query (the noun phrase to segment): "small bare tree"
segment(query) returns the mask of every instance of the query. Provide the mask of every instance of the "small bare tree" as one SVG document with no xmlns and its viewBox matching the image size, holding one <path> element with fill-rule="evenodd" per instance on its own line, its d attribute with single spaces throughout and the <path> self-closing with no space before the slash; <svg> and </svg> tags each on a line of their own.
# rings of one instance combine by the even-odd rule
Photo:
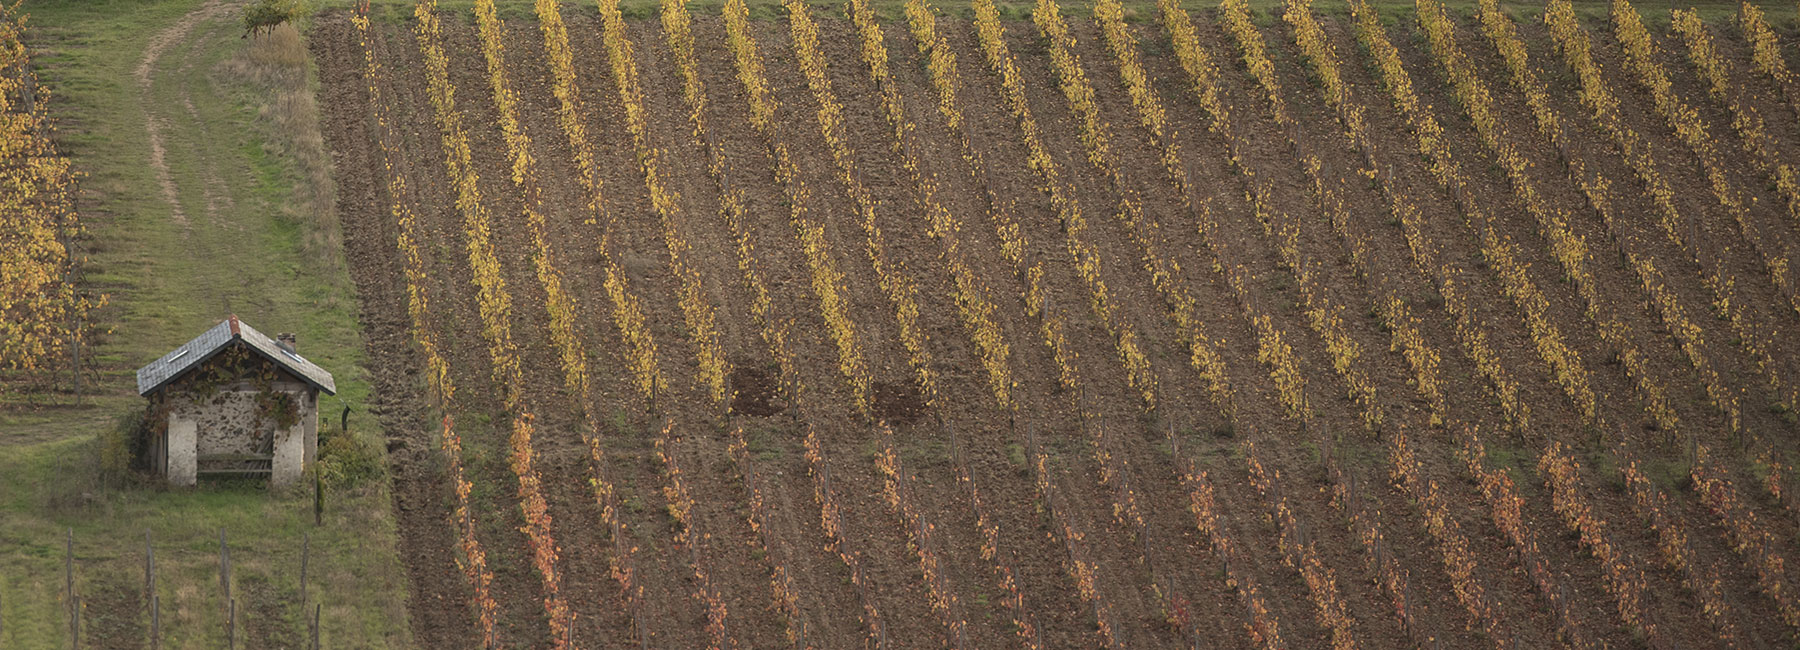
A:
<svg viewBox="0 0 1800 650">
<path fill-rule="evenodd" d="M 245 31 L 241 38 L 247 38 L 271 32 L 280 25 L 295 20 L 300 16 L 301 8 L 298 0 L 258 0 L 245 7 L 243 17 Z"/>
</svg>

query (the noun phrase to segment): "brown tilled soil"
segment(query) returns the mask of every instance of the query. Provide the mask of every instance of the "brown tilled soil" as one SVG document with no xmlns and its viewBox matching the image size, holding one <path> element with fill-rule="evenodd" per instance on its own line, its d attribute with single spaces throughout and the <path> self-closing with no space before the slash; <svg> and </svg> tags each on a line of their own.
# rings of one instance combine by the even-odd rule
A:
<svg viewBox="0 0 1800 650">
<path fill-rule="evenodd" d="M 1155 20 L 1133 23 L 1144 64 L 1166 109 L 1191 196 L 1179 196 L 1096 25 L 1069 7 L 1078 54 L 1110 132 L 1118 177 L 1091 163 L 1040 33 L 1027 21 L 1006 24 L 1032 115 L 1080 214 L 1115 313 L 1101 314 L 1073 254 L 1063 217 L 1031 167 L 1017 121 L 968 21 L 945 17 L 938 27 L 958 61 L 964 133 L 984 164 L 979 175 L 941 112 L 917 44 L 901 22 L 887 26 L 888 52 L 922 165 L 939 180 L 935 197 L 959 222 L 956 246 L 990 298 L 1009 353 L 1017 411 L 996 409 L 977 347 L 959 311 L 952 274 L 861 57 L 855 28 L 836 11 L 815 10 L 858 181 L 869 193 L 889 261 L 914 284 L 937 398 L 924 389 L 872 260 L 859 213 L 834 164 L 784 19 L 753 23 L 778 109 L 775 132 L 798 165 L 797 186 L 780 182 L 772 143 L 752 127 L 721 19 L 699 15 L 694 23 L 709 132 L 727 164 L 722 179 L 708 171 L 707 142 L 694 138 L 681 78 L 657 20 L 631 21 L 650 134 L 730 370 L 723 402 L 705 392 L 660 216 L 653 208 L 594 14 L 567 11 L 584 119 L 604 185 L 597 214 L 560 126 L 538 24 L 521 18 L 506 27 L 506 71 L 532 144 L 552 254 L 559 260 L 594 386 L 588 403 L 566 390 L 517 186 L 471 16 L 443 21 L 450 71 L 512 308 L 510 323 L 526 373 L 519 391 L 538 420 L 534 445 L 577 647 L 700 648 L 710 643 L 701 579 L 718 592 L 736 647 L 885 648 L 1020 647 L 1014 619 L 1030 622 L 1048 648 L 1101 647 L 1100 609 L 1122 648 L 1253 648 L 1252 620 L 1274 620 L 1288 648 L 1329 647 L 1333 635 L 1316 606 L 1324 589 L 1283 546 L 1278 504 L 1328 573 L 1358 647 L 1555 647 L 1567 632 L 1610 648 L 1724 646 L 1624 486 L 1615 449 L 1635 453 L 1687 534 L 1694 574 L 1716 577 L 1745 648 L 1793 644 L 1771 591 L 1799 589 L 1800 515 L 1752 458 L 1764 448 L 1791 465 L 1796 431 L 1789 387 L 1800 383 L 1800 322 L 1745 235 L 1784 255 L 1800 224 L 1686 62 L 1680 39 L 1658 32 L 1664 67 L 1718 144 L 1726 176 L 1750 207 L 1741 221 L 1713 200 L 1703 168 L 1658 115 L 1604 22 L 1588 25 L 1605 75 L 1694 228 L 1685 246 L 1665 237 L 1631 168 L 1578 100 L 1577 83 L 1539 23 L 1518 24 L 1571 143 L 1564 153 L 1543 136 L 1479 25 L 1460 17 L 1457 36 L 1503 115 L 1502 139 L 1530 162 L 1529 182 L 1586 244 L 1598 294 L 1590 311 L 1535 218 L 1475 131 L 1410 17 L 1388 29 L 1467 181 L 1464 202 L 1437 182 L 1346 21 L 1322 18 L 1373 134 L 1368 152 L 1346 136 L 1282 20 L 1261 25 L 1296 130 L 1282 127 L 1213 11 L 1192 14 L 1243 150 L 1235 164 Z M 424 391 L 386 181 L 400 174 L 423 230 L 430 326 L 444 343 L 456 392 L 451 401 L 506 647 L 550 647 L 542 574 L 532 564 L 463 228 L 411 23 L 377 23 L 372 48 L 388 74 L 368 81 L 349 15 L 327 11 L 310 35 L 380 415 L 390 440 L 415 635 L 426 648 L 480 648 L 439 441 L 441 420 Z M 1631 573 L 1642 575 L 1654 635 L 1625 624 L 1604 567 L 1559 513 L 1537 458 L 1555 440 L 1581 463 L 1580 493 Z M 795 196 L 824 233 L 870 379 L 872 422 L 855 409 L 791 219 Z M 1598 415 L 1586 423 L 1534 346 L 1524 310 L 1481 250 L 1481 227 L 1510 242 L 1548 317 L 1588 372 Z M 667 383 L 651 402 L 636 392 L 607 291 L 601 226 L 609 222 L 623 280 L 640 301 Z M 1745 416 L 1738 433 L 1708 400 L 1701 378 L 1624 258 L 1653 259 Z M 1703 444 L 1786 572 L 1762 576 L 1685 475 Z M 1215 403 L 1146 261 L 1150 250 L 1170 261 L 1234 392 L 1229 417 Z M 1785 160 L 1800 141 L 1800 121 L 1777 82 L 1755 75 L 1735 26 L 1714 30 L 1746 102 L 1761 114 Z M 1447 282 L 1469 296 L 1474 322 L 1532 413 L 1529 430 L 1510 425 L 1464 345 L 1442 295 Z M 1390 296 L 1406 303 L 1438 361 L 1449 403 L 1438 428 L 1378 307 Z M 721 207 L 721 183 L 743 194 L 753 263 L 767 281 L 774 325 L 785 327 L 794 377 L 772 356 Z M 1528 551 L 1519 549 L 1457 452 L 1465 431 L 1480 431 L 1494 466 L 1514 480 Z M 1309 310 L 1330 303 L 1374 387 L 1383 425 L 1370 431 Z M 1683 423 L 1680 431 L 1660 431 L 1645 412 L 1639 386 L 1597 327 L 1622 326 Z M 1306 383 L 1307 412 L 1292 414 L 1279 398 L 1256 314 L 1294 351 Z M 1744 350 L 1700 272 L 1717 259 L 1746 321 L 1771 334 L 1769 364 Z M 1441 522 L 1394 479 L 1389 440 L 1403 430 L 1450 516 Z M 1024 275 L 1001 254 L 995 214 L 1016 218 L 1050 307 L 1027 310 Z M 1189 461 L 1215 486 L 1231 567 L 1190 512 Z M 1135 331 L 1157 381 L 1158 407 L 1147 412 L 1118 358 L 1116 328 Z M 1439 266 L 1422 269 L 1391 209 L 1390 195 L 1418 207 Z M 401 159 L 384 170 L 367 88 L 372 81 L 388 96 Z M 1603 181 L 1617 219 L 1604 221 L 1567 172 L 1565 154 Z M 1047 318 L 1062 322 L 1080 386 L 1068 389 L 1043 334 Z M 616 488 L 625 538 L 605 528 L 592 479 L 602 472 Z M 684 546 L 669 494 L 677 465 L 695 501 Z M 1474 574 L 1458 576 L 1447 561 L 1445 525 L 1467 539 Z M 1277 248 L 1290 235 L 1314 272 L 1309 295 Z M 1300 155 L 1318 156 L 1318 180 L 1349 217 L 1336 229 Z M 893 433 L 902 476 L 893 484 L 880 465 L 882 423 Z M 890 484 L 904 489 L 928 531 L 912 530 L 890 499 Z M 1266 493 L 1253 484 L 1248 442 L 1275 479 Z M 797 620 L 777 604 L 776 576 L 793 582 Z M 1251 613 L 1235 576 L 1253 582 L 1269 611 Z M 1546 563 L 1554 596 L 1527 576 L 1528 557 Z M 841 511 L 837 538 L 825 528 L 821 489 Z M 1151 225 L 1136 233 L 1118 215 L 1135 201 Z M 1373 546 L 1349 520 L 1360 510 L 1384 541 Z M 1460 596 L 1479 589 L 1493 610 L 1477 617 Z M 1383 586 L 1383 562 L 1405 574 L 1403 594 Z M 927 562 L 947 577 L 943 603 L 924 576 Z M 592 425 L 604 457 L 596 466 L 583 440 Z M 1351 263 L 1352 242 L 1369 250 L 1366 270 Z M 767 519 L 752 527 L 752 484 Z M 1395 603 L 1407 602 L 1418 628 L 1403 625 Z M 1387 188 L 1371 180 L 1370 162 L 1389 171 Z M 1227 282 L 1227 268 L 1247 279 L 1241 295 Z M 741 434 L 749 464 L 729 451 Z M 991 545 L 979 521 L 998 525 Z"/>
<path fill-rule="evenodd" d="M 130 650 L 146 647 L 148 608 L 142 597 L 142 583 L 116 575 L 109 575 L 89 586 L 83 597 L 83 625 L 86 645 L 109 650 Z"/>
</svg>

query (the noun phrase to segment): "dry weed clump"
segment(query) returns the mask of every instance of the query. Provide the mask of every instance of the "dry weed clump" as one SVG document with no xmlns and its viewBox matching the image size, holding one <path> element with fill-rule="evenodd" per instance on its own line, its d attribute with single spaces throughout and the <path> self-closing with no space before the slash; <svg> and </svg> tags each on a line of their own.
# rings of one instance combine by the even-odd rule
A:
<svg viewBox="0 0 1800 650">
<path fill-rule="evenodd" d="M 277 209 L 284 218 L 302 224 L 301 253 L 322 267 L 340 265 L 342 241 L 335 205 L 335 185 L 331 171 L 331 160 L 320 129 L 317 103 L 308 86 L 310 55 L 303 37 L 292 24 L 284 24 L 248 41 L 238 54 L 221 65 L 218 70 L 226 81 L 248 87 L 262 98 L 256 114 L 264 133 L 263 150 L 270 160 L 289 161 L 286 172 L 293 175 L 291 200 L 281 201 Z M 328 272 L 321 277 L 339 277 Z"/>
</svg>

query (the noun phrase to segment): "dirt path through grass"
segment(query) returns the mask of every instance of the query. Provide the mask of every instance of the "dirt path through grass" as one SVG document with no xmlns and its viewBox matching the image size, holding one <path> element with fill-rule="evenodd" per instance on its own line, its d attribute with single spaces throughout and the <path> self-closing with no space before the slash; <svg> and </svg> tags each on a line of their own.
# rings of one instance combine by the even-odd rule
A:
<svg viewBox="0 0 1800 650">
<path fill-rule="evenodd" d="M 169 128 L 167 116 L 155 114 L 154 103 L 150 101 L 155 78 L 156 65 L 165 53 L 176 44 L 187 43 L 196 25 L 216 17 L 230 8 L 223 0 L 210 0 L 151 38 L 134 72 L 140 95 L 149 114 L 144 123 L 150 146 L 150 164 L 164 199 L 169 205 L 172 220 L 183 228 L 184 233 L 189 229 L 190 224 L 179 199 L 176 184 L 166 159 L 167 150 L 164 135 Z"/>
<path fill-rule="evenodd" d="M 319 607 L 322 647 L 419 648 L 409 632 L 405 574 L 394 549 L 393 501 L 384 478 L 328 492 L 323 525 L 314 526 L 310 495 L 268 492 L 253 484 L 208 484 L 194 490 L 162 490 L 136 483 L 122 489 L 104 481 L 94 440 L 121 415 L 144 407 L 134 388 L 134 370 L 232 312 L 263 327 L 296 332 L 308 358 L 337 375 L 339 392 L 325 403 L 337 436 L 340 409 L 350 409 L 349 432 L 378 450 L 385 435 L 369 412 L 355 297 L 342 262 L 335 213 L 329 209 L 334 181 L 318 135 L 304 32 L 290 28 L 254 40 L 238 38 L 241 0 L 142 0 L 129 8 L 80 0 L 32 0 L 29 42 L 39 79 L 53 94 L 61 144 L 82 173 L 81 206 L 91 234 L 88 279 L 114 299 L 106 318 L 115 333 L 95 340 L 92 351 L 98 369 L 79 406 L 58 400 L 32 410 L 0 409 L 0 610 L 0 648 L 69 647 L 60 541 L 73 532 L 75 586 L 84 603 L 82 642 L 93 647 L 148 647 L 148 601 L 141 580 L 146 533 L 156 552 L 162 647 L 225 647 L 225 611 L 216 573 L 219 532 L 228 536 L 239 617 L 238 647 L 302 647 L 305 639 L 298 575 L 300 540 L 310 534 L 309 607 Z"/>
</svg>

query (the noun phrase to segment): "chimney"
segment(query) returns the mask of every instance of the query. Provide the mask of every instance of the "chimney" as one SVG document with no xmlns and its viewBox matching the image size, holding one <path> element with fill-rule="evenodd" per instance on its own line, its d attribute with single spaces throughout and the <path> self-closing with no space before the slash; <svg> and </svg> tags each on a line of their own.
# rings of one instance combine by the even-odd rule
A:
<svg viewBox="0 0 1800 650">
<path fill-rule="evenodd" d="M 291 353 L 297 353 L 296 345 L 297 341 L 296 335 L 292 333 L 278 333 L 277 338 L 278 346 Z"/>
</svg>

